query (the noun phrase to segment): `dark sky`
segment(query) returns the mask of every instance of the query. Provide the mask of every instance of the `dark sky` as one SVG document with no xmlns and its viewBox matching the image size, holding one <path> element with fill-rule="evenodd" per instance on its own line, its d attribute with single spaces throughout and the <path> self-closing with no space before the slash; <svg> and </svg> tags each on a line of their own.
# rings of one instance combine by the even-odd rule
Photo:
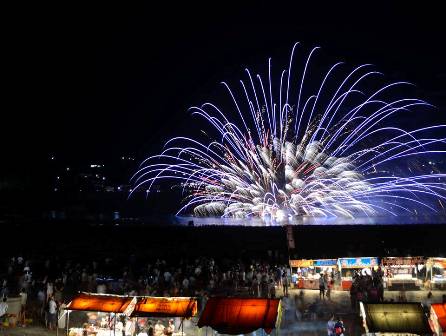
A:
<svg viewBox="0 0 446 336">
<path fill-rule="evenodd" d="M 445 120 L 446 65 L 444 12 L 438 4 L 417 1 L 413 4 L 395 3 L 384 6 L 375 1 L 329 6 L 325 3 L 312 1 L 312 6 L 274 2 L 241 6 L 222 1 L 208 2 L 207 6 L 188 4 L 180 6 L 173 2 L 163 2 L 162 7 L 149 2 L 142 6 L 104 4 L 84 6 L 75 4 L 19 6 L 3 11 L 8 24 L 2 53 L 8 56 L 3 60 L 4 88 L 1 140 L 3 149 L 2 172 L 21 174 L 45 169 L 44 161 L 51 152 L 74 162 L 86 162 L 92 159 L 106 159 L 124 154 L 132 154 L 138 157 L 158 151 L 166 139 L 194 125 L 187 111 L 189 106 L 203 102 L 215 89 L 221 80 L 235 81 L 241 78 L 244 66 L 262 69 L 271 55 L 284 68 L 294 41 L 302 41 L 309 47 L 318 45 L 323 47 L 323 53 L 335 62 L 341 59 L 353 64 L 373 63 L 390 76 L 414 82 L 431 102 L 439 106 L 438 121 Z"/>
</svg>

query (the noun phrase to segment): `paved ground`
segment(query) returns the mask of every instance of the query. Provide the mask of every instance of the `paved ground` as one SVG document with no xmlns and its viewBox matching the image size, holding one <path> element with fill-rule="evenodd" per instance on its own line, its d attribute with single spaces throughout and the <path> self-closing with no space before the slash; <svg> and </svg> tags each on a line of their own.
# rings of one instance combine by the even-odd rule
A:
<svg viewBox="0 0 446 336">
<path fill-rule="evenodd" d="M 303 290 L 304 307 L 308 308 L 310 304 L 314 304 L 317 314 L 312 316 L 306 314 L 303 316 L 296 314 L 295 296 L 299 294 L 300 290 L 291 290 L 289 297 L 283 298 L 282 303 L 283 310 L 282 321 L 280 330 L 273 331 L 272 335 L 279 336 L 289 336 L 293 335 L 304 336 L 326 336 L 326 323 L 329 315 L 332 313 L 340 315 L 343 319 L 346 326 L 346 335 L 360 335 L 363 331 L 360 320 L 357 313 L 353 312 L 350 306 L 349 293 L 342 291 L 332 291 L 331 301 L 325 300 L 319 300 L 318 290 Z M 9 336 L 52 336 L 56 335 L 56 331 L 50 331 L 38 326 L 26 326 L 0 330 L 0 335 Z M 184 332 L 188 335 L 210 336 L 214 334 L 211 329 L 199 329 L 193 326 L 196 321 L 186 321 Z M 427 296 L 427 291 L 405 291 L 407 301 L 416 302 L 423 302 Z M 399 291 L 385 291 L 385 300 L 393 299 L 397 301 Z M 440 302 L 442 296 L 446 291 L 433 291 L 433 302 Z M 262 331 L 250 334 L 258 336 L 263 335 Z M 60 330 L 59 335 L 64 335 L 64 331 Z"/>
</svg>

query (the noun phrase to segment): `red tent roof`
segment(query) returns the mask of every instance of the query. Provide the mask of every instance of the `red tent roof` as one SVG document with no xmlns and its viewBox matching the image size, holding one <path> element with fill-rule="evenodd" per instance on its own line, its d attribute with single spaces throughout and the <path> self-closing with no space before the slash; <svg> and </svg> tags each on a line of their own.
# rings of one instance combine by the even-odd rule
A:
<svg viewBox="0 0 446 336">
<path fill-rule="evenodd" d="M 78 295 L 68 304 L 67 309 L 70 310 L 89 311 L 106 312 L 123 313 L 134 297 L 121 296 L 117 295 L 94 294 L 90 293 L 82 293 Z"/>
<path fill-rule="evenodd" d="M 431 307 L 434 311 L 436 316 L 437 316 L 438 322 L 443 332 L 443 335 L 446 335 L 446 304 L 440 303 L 435 303 L 437 304 L 432 304 Z"/>
<path fill-rule="evenodd" d="M 208 326 L 221 333 L 234 335 L 248 333 L 252 332 L 258 329 L 262 328 L 269 334 L 275 327 L 280 301 L 279 299 L 240 298 L 223 298 L 215 297 L 208 300 L 205 307 L 198 322 L 198 327 Z"/>
<path fill-rule="evenodd" d="M 195 298 L 185 297 L 173 297 L 169 298 L 161 297 L 145 297 L 139 299 L 135 306 L 131 316 L 148 317 L 182 317 L 189 318 L 196 315 L 197 311 L 197 301 Z"/>
</svg>

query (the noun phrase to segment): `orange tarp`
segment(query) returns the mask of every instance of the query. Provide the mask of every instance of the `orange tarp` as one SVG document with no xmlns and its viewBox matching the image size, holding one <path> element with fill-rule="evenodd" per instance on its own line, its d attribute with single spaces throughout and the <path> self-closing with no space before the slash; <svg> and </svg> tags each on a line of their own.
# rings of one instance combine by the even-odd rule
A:
<svg viewBox="0 0 446 336">
<path fill-rule="evenodd" d="M 148 297 L 146 298 L 140 298 L 136 304 L 132 313 L 131 316 L 160 317 L 183 317 L 188 318 L 197 315 L 197 301 L 195 298 L 183 297 L 163 298 L 165 297 Z"/>
<path fill-rule="evenodd" d="M 134 298 L 129 297 L 114 295 L 110 295 L 92 294 L 82 293 L 77 296 L 68 304 L 67 309 L 70 310 L 89 311 L 106 312 L 123 313 L 132 300 Z"/>
<path fill-rule="evenodd" d="M 208 300 L 204 309 L 198 322 L 198 327 L 208 326 L 220 333 L 235 335 L 249 333 L 262 328 L 269 334 L 275 327 L 280 303 L 279 299 L 242 298 L 223 298 L 215 297 Z"/>
<path fill-rule="evenodd" d="M 432 304 L 431 307 L 434 311 L 438 321 L 438 323 L 440 326 L 443 332 L 443 335 L 446 335 L 446 304 L 438 303 L 436 304 Z"/>
</svg>

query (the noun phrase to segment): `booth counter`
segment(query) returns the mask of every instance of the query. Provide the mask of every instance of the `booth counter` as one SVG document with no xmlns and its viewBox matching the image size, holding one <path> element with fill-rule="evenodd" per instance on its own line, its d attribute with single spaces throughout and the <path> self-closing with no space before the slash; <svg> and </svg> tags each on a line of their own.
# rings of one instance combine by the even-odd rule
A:
<svg viewBox="0 0 446 336">
<path fill-rule="evenodd" d="M 338 268 L 337 259 L 309 259 L 311 260 L 303 259 L 299 259 L 297 260 L 290 260 L 290 267 L 292 271 L 292 281 L 295 287 L 299 289 L 319 289 L 319 279 L 322 273 L 323 274 L 327 275 L 329 281 L 333 279 L 334 275 Z"/>
</svg>

